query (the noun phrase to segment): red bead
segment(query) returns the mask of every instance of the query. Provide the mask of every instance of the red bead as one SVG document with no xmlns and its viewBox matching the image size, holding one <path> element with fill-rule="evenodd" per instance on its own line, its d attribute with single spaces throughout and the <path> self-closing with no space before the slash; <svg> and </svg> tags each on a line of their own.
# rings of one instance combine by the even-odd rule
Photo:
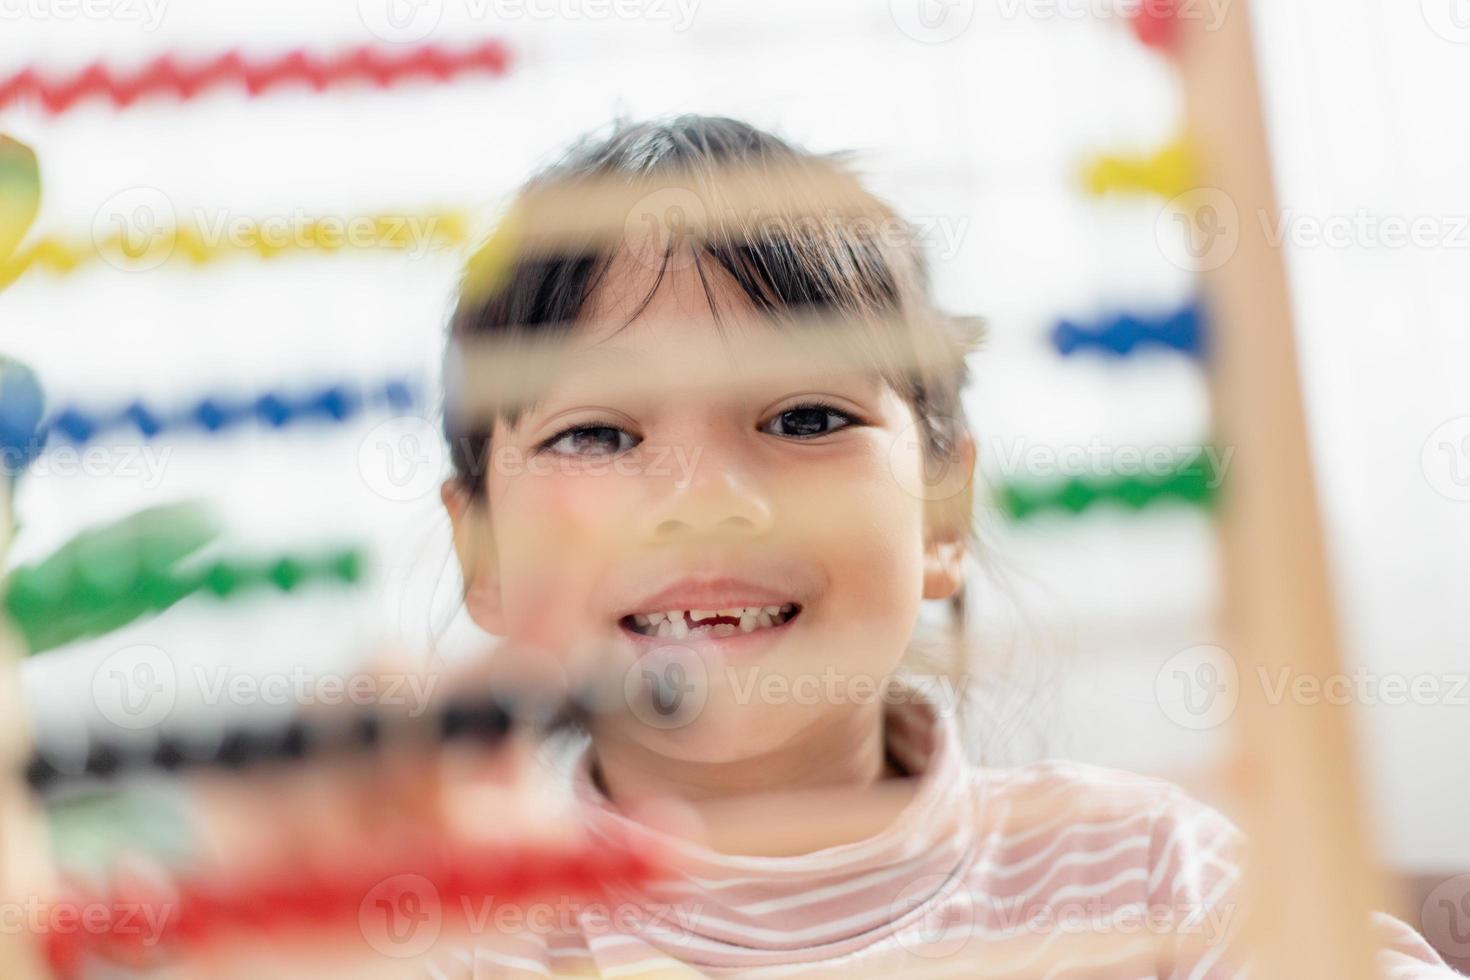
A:
<svg viewBox="0 0 1470 980">
<path fill-rule="evenodd" d="M 1172 46 L 1177 36 L 1177 0 L 1143 0 L 1133 18 L 1133 26 L 1136 34 L 1143 43 L 1153 47 L 1167 48 Z"/>
</svg>

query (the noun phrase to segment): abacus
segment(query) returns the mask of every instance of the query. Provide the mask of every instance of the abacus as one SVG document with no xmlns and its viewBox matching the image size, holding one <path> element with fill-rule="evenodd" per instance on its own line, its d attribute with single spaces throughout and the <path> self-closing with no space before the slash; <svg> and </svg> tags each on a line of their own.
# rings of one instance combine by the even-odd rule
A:
<svg viewBox="0 0 1470 980">
<path fill-rule="evenodd" d="M 1058 357 L 1126 360 L 1145 353 L 1187 358 L 1209 379 L 1220 439 L 1238 448 L 1242 461 L 1226 484 L 1204 456 L 1182 458 L 1167 476 L 1144 479 L 1080 478 L 1048 485 L 1016 480 L 995 490 L 1000 511 L 1010 520 L 1079 515 L 1108 502 L 1142 512 L 1167 504 L 1207 509 L 1219 517 L 1232 648 L 1243 668 L 1292 666 L 1322 676 L 1340 667 L 1300 400 L 1284 269 L 1260 229 L 1246 225 L 1233 261 L 1204 273 L 1198 298 L 1163 314 L 1122 310 L 1088 321 L 1059 316 L 1050 340 Z M 1226 780 L 1256 849 L 1247 870 L 1252 906 L 1249 943 L 1264 977 L 1375 977 L 1368 910 L 1395 908 L 1366 859 L 1371 852 L 1356 770 L 1314 762 L 1353 759 L 1346 708 L 1268 703 L 1243 687 L 1235 756 Z M 185 526 L 182 540 L 147 533 L 100 534 L 45 562 L 17 569 L 8 579 L 4 604 L 14 631 L 7 645 L 16 661 L 187 602 L 265 588 L 280 591 L 357 585 L 365 558 L 359 551 L 225 558 L 201 568 L 180 567 L 209 534 Z M 229 729 L 220 744 L 202 752 L 166 733 L 148 750 L 97 742 L 70 768 L 8 736 L 3 744 L 13 778 L 0 796 L 7 836 L 1 894 L 34 894 L 56 888 L 18 856 L 40 841 L 31 794 L 64 793 L 70 785 L 163 773 L 308 765 L 321 755 L 368 753 L 389 742 L 436 745 L 459 738 L 497 747 L 521 726 L 514 698 L 498 693 L 452 701 L 414 725 L 367 711 L 351 718 L 293 719 L 277 730 Z M 423 874 L 445 895 L 512 894 L 634 886 L 657 875 L 657 862 L 633 849 L 584 852 L 514 848 L 461 853 L 409 848 L 388 860 L 294 887 L 282 882 L 183 882 L 176 900 L 183 912 L 164 945 L 334 928 L 351 919 L 366 892 L 394 873 Z M 1176 65 L 1187 95 L 1188 137 L 1142 157 L 1100 155 L 1078 179 L 1091 193 L 1177 198 L 1201 187 L 1218 188 L 1249 213 L 1275 213 L 1246 11 L 1237 8 L 1213 33 L 1174 15 L 1172 3 L 1146 3 L 1133 22 L 1138 37 Z M 123 111 L 148 95 L 189 100 L 212 88 L 237 88 L 256 98 L 291 83 L 323 93 L 348 84 L 446 83 L 468 74 L 503 75 L 513 59 L 506 45 L 492 42 L 458 53 L 430 47 L 399 55 L 365 49 L 328 57 L 296 51 L 256 64 L 233 53 L 190 62 L 166 57 L 124 76 L 95 64 L 66 79 L 27 68 L 0 81 L 0 108 L 28 99 L 57 115 L 93 99 Z M 32 400 L 9 404 L 0 384 L 0 429 L 14 458 L 30 461 L 57 444 L 79 445 L 120 433 L 147 439 L 336 424 L 369 412 L 408 410 L 427 401 L 411 381 L 329 383 L 304 392 L 202 393 L 185 405 L 68 406 L 47 416 Z M 841 183 L 807 174 L 732 174 L 713 188 L 659 182 L 529 198 L 469 260 L 468 286 L 493 291 L 507 261 L 566 240 L 620 239 L 641 207 L 667 226 L 664 192 L 678 194 L 681 234 L 696 236 L 748 208 L 840 209 L 851 203 Z M 34 207 L 34 162 L 11 146 L 0 181 L 0 283 L 31 275 L 80 273 L 91 260 L 151 262 L 157 256 L 129 253 L 126 242 L 50 236 L 22 244 Z M 555 368 L 555 350 L 466 350 L 464 376 L 447 380 L 458 412 L 483 417 Z M 0 972 L 24 980 L 76 973 L 89 949 L 72 935 L 4 936 Z M 244 248 L 219 249 L 185 226 L 168 236 L 169 260 L 202 264 L 228 258 L 339 251 L 322 226 L 312 226 L 304 246 L 277 247 L 257 233 Z M 426 213 L 436 247 L 455 248 L 474 242 L 470 210 Z M 394 216 L 368 215 L 373 248 L 400 249 L 409 244 Z M 815 326 L 804 335 L 835 363 L 854 353 Z M 859 352 L 858 356 L 926 359 L 944 352 Z M 549 575 L 574 559 L 548 542 Z M 684 382 L 696 391 L 720 382 L 693 369 Z M 553 621 L 536 641 L 546 648 L 562 642 Z M 1069 946 L 1106 955 L 1108 941 Z M 113 953 L 126 941 L 104 929 Z M 645 379 L 622 376 L 611 381 L 638 387 Z"/>
</svg>

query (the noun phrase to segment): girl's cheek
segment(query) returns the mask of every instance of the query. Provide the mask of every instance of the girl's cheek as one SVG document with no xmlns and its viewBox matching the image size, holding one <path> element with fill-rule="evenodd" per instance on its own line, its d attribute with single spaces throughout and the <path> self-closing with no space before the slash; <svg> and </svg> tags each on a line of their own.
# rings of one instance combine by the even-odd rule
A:
<svg viewBox="0 0 1470 980">
<path fill-rule="evenodd" d="M 572 530 L 580 548 L 584 541 L 625 537 L 633 519 L 639 494 L 638 481 L 592 466 L 573 467 L 569 465 L 554 473 L 527 477 L 523 493 L 537 508 L 536 524 L 540 529 Z"/>
<path fill-rule="evenodd" d="M 538 463 L 506 480 L 503 487 L 503 510 L 519 529 L 534 535 L 552 534 L 562 538 L 574 534 L 579 537 L 606 527 L 613 518 L 626 515 L 636 495 L 636 482 L 613 472 L 607 464 L 547 456 L 534 458 Z"/>
<path fill-rule="evenodd" d="M 893 467 L 911 463 L 901 452 L 889 452 L 889 440 L 878 439 L 849 462 L 840 477 L 844 490 L 835 498 L 830 519 L 822 524 L 826 541 L 823 549 L 829 561 L 843 565 L 834 571 L 844 582 L 842 601 L 854 608 L 853 622 L 906 615 L 921 590 L 924 525 L 924 502 L 904 489 L 903 481 Z"/>
<path fill-rule="evenodd" d="M 550 646 L 572 643 L 584 635 L 593 635 L 606 624 L 596 621 L 596 589 L 628 545 L 631 509 L 635 506 L 636 490 L 617 476 L 569 471 L 519 477 L 508 491 L 500 513 L 503 524 L 499 537 L 502 590 L 506 618 L 512 630 L 534 644 Z M 553 627 L 561 631 L 555 637 L 545 634 Z"/>
<path fill-rule="evenodd" d="M 886 430 L 873 429 L 859 442 L 817 463 L 782 474 L 780 501 L 790 504 L 792 514 L 801 519 L 790 523 L 821 532 L 822 536 L 868 548 L 902 550 L 922 537 L 923 499 L 904 487 L 912 487 L 917 479 L 919 454 L 906 447 Z"/>
</svg>

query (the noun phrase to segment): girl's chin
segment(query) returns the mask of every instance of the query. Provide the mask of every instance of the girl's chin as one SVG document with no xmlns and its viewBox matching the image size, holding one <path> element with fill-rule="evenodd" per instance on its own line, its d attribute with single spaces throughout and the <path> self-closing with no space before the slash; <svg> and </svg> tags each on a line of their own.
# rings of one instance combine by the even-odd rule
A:
<svg viewBox="0 0 1470 980">
<path fill-rule="evenodd" d="M 820 717 L 820 710 L 790 705 L 765 707 L 733 702 L 721 704 L 713 697 L 697 715 L 684 724 L 666 729 L 640 726 L 629 735 L 647 750 L 683 763 L 713 765 L 732 765 L 744 762 L 753 762 L 779 754 L 783 747 L 794 743 L 802 731 L 810 727 Z"/>
</svg>

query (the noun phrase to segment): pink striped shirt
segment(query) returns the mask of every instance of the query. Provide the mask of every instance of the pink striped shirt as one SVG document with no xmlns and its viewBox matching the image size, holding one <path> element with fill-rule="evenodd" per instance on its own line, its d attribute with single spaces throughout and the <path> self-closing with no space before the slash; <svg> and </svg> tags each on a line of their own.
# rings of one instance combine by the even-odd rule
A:
<svg viewBox="0 0 1470 980">
<path fill-rule="evenodd" d="M 760 976 L 920 976 L 1062 978 L 1226 978 L 1249 974 L 1236 939 L 1242 917 L 1236 897 L 1242 836 L 1227 818 L 1166 781 L 1088 765 L 1051 761 L 1010 769 L 977 768 L 966 763 L 953 721 L 917 697 L 889 711 L 888 736 L 891 753 L 920 779 L 915 796 L 892 827 L 870 839 L 787 858 L 731 856 L 660 838 L 680 855 L 680 875 L 649 893 L 620 896 L 534 921 L 443 958 L 429 969 L 433 977 L 680 977 L 733 974 Z M 1382 973 L 1397 979 L 1458 977 L 1407 924 L 1376 912 Z M 594 835 L 648 837 L 653 833 L 624 818 L 594 787 L 584 755 L 575 785 Z"/>
</svg>

